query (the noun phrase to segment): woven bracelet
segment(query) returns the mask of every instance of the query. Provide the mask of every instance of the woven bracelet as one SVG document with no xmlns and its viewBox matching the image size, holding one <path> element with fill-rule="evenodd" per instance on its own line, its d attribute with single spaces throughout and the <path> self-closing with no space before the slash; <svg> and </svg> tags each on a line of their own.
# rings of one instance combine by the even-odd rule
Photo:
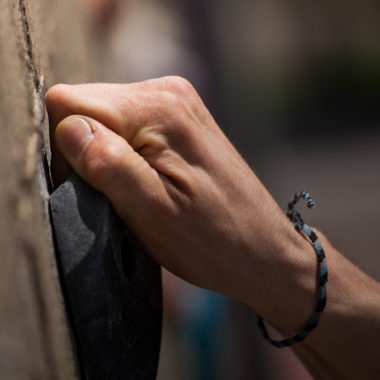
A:
<svg viewBox="0 0 380 380">
<path fill-rule="evenodd" d="M 273 345 L 278 348 L 289 347 L 304 340 L 313 329 L 317 326 L 326 305 L 326 293 L 328 277 L 328 269 L 325 254 L 322 246 L 317 236 L 308 225 L 305 224 L 298 211 L 294 210 L 295 205 L 302 197 L 309 208 L 313 208 L 315 204 L 314 200 L 310 197 L 309 193 L 305 191 L 300 192 L 295 194 L 293 198 L 288 205 L 287 215 L 294 224 L 297 231 L 303 235 L 310 239 L 317 256 L 319 265 L 319 294 L 317 307 L 312 317 L 303 330 L 291 338 L 277 341 L 271 339 L 261 317 L 257 314 L 258 325 L 263 334 L 264 338 Z"/>
</svg>

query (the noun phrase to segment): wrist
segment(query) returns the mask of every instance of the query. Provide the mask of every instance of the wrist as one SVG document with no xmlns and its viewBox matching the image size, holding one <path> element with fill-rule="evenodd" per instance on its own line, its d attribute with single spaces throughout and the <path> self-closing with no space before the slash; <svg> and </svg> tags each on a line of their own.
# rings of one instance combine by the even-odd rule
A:
<svg viewBox="0 0 380 380">
<path fill-rule="evenodd" d="M 277 233 L 273 243 L 272 252 L 266 252 L 262 264 L 262 273 L 268 274 L 263 281 L 260 293 L 256 293 L 255 298 L 251 301 L 251 305 L 259 315 L 286 336 L 295 334 L 303 330 L 315 311 L 318 297 L 318 282 L 319 278 L 318 263 L 313 246 L 295 230 L 294 225 L 285 218 L 281 233 Z"/>
</svg>

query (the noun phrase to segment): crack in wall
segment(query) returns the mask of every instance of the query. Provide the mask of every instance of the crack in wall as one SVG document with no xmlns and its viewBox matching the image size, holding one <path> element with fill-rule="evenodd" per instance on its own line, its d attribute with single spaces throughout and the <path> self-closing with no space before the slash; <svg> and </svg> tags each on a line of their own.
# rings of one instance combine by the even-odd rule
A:
<svg viewBox="0 0 380 380">
<path fill-rule="evenodd" d="M 51 222 L 49 217 L 48 204 L 48 194 L 51 188 L 51 181 L 49 165 L 46 154 L 46 145 L 44 133 L 45 119 L 45 105 L 43 85 L 39 75 L 33 43 L 30 22 L 30 17 L 25 0 L 18 0 L 18 5 L 21 24 L 21 35 L 23 38 L 23 60 L 26 69 L 30 76 L 26 81 L 31 81 L 32 85 L 30 88 L 29 110 L 34 121 L 38 127 L 40 138 L 40 143 L 34 143 L 29 154 L 30 158 L 40 151 L 40 162 L 35 169 L 30 167 L 28 178 L 33 178 L 33 173 L 39 185 L 42 201 L 44 204 L 46 218 L 46 226 L 49 230 L 48 234 L 52 235 Z M 44 355 L 46 359 L 46 367 L 49 372 L 49 377 L 52 378 L 56 377 L 55 362 L 55 358 L 53 354 L 53 348 L 51 343 L 49 320 L 46 301 L 43 297 L 44 291 L 42 283 L 39 274 L 39 266 L 33 258 L 35 254 L 34 249 L 25 244 L 25 256 L 28 260 L 29 265 L 34 269 L 30 271 L 33 277 L 33 281 L 36 287 L 35 298 L 37 304 L 40 311 L 39 318 L 39 322 L 44 342 L 43 346 Z M 53 236 L 51 239 L 55 251 Z M 33 140 L 34 136 L 29 137 Z"/>
<path fill-rule="evenodd" d="M 35 57 L 30 31 L 30 26 L 29 21 L 27 15 L 26 5 L 24 0 L 20 0 L 18 1 L 21 18 L 23 29 L 23 33 L 25 41 L 27 58 L 26 62 L 28 69 L 32 76 L 34 86 L 37 93 L 41 96 L 42 88 L 37 69 L 35 62 Z"/>
<path fill-rule="evenodd" d="M 50 157 L 50 148 L 49 135 L 46 117 L 45 106 L 45 100 L 43 84 L 43 76 L 39 76 L 31 33 L 30 20 L 25 0 L 18 0 L 24 39 L 25 56 L 25 64 L 31 76 L 35 92 L 33 102 L 32 112 L 34 117 L 38 120 L 41 139 L 42 143 L 41 150 L 42 155 L 40 164 L 37 170 L 38 180 L 47 218 L 48 227 L 50 231 L 52 245 L 56 262 L 59 284 L 62 294 L 65 306 L 65 312 L 69 322 L 69 338 L 79 371 L 75 374 L 76 379 L 80 372 L 84 373 L 78 356 L 76 344 L 77 338 L 75 333 L 72 313 L 68 301 L 68 296 L 63 285 L 63 276 L 59 258 L 59 251 L 52 225 L 52 219 L 49 204 L 49 198 L 53 191 L 53 184 L 51 174 L 50 164 L 48 156 Z M 51 352 L 49 337 L 46 337 L 47 356 L 49 363 L 54 363 L 50 354 Z M 42 314 L 41 319 L 44 326 L 46 322 L 46 316 Z M 39 303 L 42 311 L 43 302 L 40 298 Z M 50 364 L 50 370 L 53 375 L 54 368 Z M 39 282 L 38 277 L 34 277 L 35 283 Z"/>
<path fill-rule="evenodd" d="M 18 0 L 19 9 L 25 46 L 25 60 L 26 66 L 32 78 L 33 85 L 36 95 L 33 100 L 32 113 L 36 118 L 38 120 L 40 133 L 42 137 L 42 160 L 43 172 L 45 177 L 46 183 L 40 186 L 46 186 L 49 194 L 52 192 L 52 183 L 49 160 L 48 158 L 47 149 L 50 154 L 50 148 L 47 139 L 49 138 L 48 133 L 44 131 L 45 119 L 45 105 L 43 83 L 43 76 L 40 76 L 37 67 L 31 34 L 31 29 L 25 0 Z"/>
</svg>

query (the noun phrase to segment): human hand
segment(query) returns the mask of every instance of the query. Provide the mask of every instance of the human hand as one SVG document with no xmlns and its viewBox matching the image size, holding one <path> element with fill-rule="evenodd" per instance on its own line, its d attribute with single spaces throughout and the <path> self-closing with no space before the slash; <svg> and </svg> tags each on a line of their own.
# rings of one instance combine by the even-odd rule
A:
<svg viewBox="0 0 380 380">
<path fill-rule="evenodd" d="M 110 199 L 115 210 L 149 254 L 164 267 L 193 284 L 225 294 L 252 306 L 266 319 L 285 330 L 296 331 L 304 326 L 314 309 L 315 271 L 313 252 L 305 257 L 304 252 L 311 249 L 303 238 L 298 234 L 261 183 L 219 128 L 194 89 L 186 80 L 176 77 L 168 77 L 134 84 L 95 84 L 71 86 L 65 85 L 54 86 L 47 94 L 46 101 L 51 127 L 54 132 L 53 159 L 52 167 L 55 183 L 59 184 L 64 180 L 71 167 L 84 179 Z"/>
</svg>

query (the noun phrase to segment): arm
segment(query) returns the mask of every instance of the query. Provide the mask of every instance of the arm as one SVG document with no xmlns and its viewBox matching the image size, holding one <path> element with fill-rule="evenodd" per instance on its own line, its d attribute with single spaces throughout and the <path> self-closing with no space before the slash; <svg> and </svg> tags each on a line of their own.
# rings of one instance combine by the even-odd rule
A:
<svg viewBox="0 0 380 380">
<path fill-rule="evenodd" d="M 140 83 L 123 85 L 99 84 L 72 86 L 58 85 L 49 90 L 46 100 L 56 144 L 53 148 L 53 171 L 56 184 L 62 182 L 70 166 L 87 181 L 109 198 L 116 211 L 149 254 L 164 267 L 193 284 L 219 292 L 248 304 L 286 336 L 299 332 L 310 318 L 316 306 L 318 273 L 316 257 L 310 244 L 297 232 L 259 180 L 240 156 L 219 128 L 190 84 L 181 78 L 169 77 Z M 319 378 L 354 377 L 373 377 L 379 374 L 378 353 L 380 349 L 380 285 L 364 274 L 332 247 L 325 237 L 321 236 L 329 266 L 328 303 L 320 324 L 303 343 L 294 348 L 313 374 Z"/>
</svg>

